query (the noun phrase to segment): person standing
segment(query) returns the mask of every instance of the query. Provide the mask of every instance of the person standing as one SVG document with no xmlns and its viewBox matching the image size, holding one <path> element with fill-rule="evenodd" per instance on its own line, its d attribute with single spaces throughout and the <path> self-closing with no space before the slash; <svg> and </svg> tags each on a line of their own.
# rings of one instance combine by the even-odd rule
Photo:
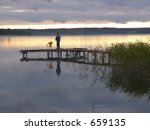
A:
<svg viewBox="0 0 150 130">
<path fill-rule="evenodd" d="M 57 33 L 55 40 L 56 40 L 57 48 L 58 49 L 60 49 L 60 43 L 61 37 L 59 33 Z"/>
</svg>

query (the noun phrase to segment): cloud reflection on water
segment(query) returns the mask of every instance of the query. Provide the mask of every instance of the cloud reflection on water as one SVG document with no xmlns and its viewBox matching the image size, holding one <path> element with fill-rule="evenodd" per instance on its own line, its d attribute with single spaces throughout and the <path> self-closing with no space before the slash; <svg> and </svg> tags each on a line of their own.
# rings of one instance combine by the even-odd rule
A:
<svg viewBox="0 0 150 130">
<path fill-rule="evenodd" d="M 0 104 L 0 112 L 92 112 L 92 108 L 93 108 L 92 104 L 94 99 L 94 108 L 95 112 L 136 112 L 141 111 L 145 112 L 149 110 L 149 104 L 144 104 L 146 103 L 145 99 L 130 99 L 124 95 L 124 93 L 117 92 L 113 94 L 109 89 L 105 88 L 104 83 L 100 81 L 96 82 L 92 88 L 88 82 L 79 79 L 79 75 L 80 71 L 79 72 L 80 65 L 75 64 L 77 70 L 73 70 L 73 63 L 61 63 L 62 74 L 58 78 L 55 71 L 57 62 L 54 62 L 54 69 L 49 71 L 46 67 L 46 63 L 42 62 L 35 62 L 21 63 L 17 62 L 12 64 L 12 69 L 7 70 L 5 67 L 5 71 L 0 70 L 2 72 L 0 78 L 1 80 L 3 78 L 0 83 L 1 89 L 0 93 L 1 97 Z M 20 70 L 13 69 L 14 66 Z M 4 66 L 0 68 L 4 69 Z M 138 108 L 134 106 L 138 106 L 139 110 Z"/>
<path fill-rule="evenodd" d="M 92 83 L 93 79 L 93 74 L 92 72 L 95 66 L 84 65 L 72 63 L 62 62 L 60 63 L 61 73 L 58 78 L 56 72 L 57 62 L 52 62 L 53 67 L 50 70 L 47 66 L 47 62 L 40 61 L 28 62 L 20 62 L 19 59 L 20 58 L 19 49 L 9 48 L 5 49 L 1 46 L 0 53 L 0 89 L 0 112 L 150 112 L 150 104 L 145 96 L 141 97 L 136 97 L 128 96 L 124 93 L 119 91 L 113 92 L 105 86 L 105 82 L 100 76 L 93 85 Z M 99 69 L 104 70 L 105 68 L 99 65 L 95 70 Z M 106 75 L 108 72 L 110 68 L 106 68 Z M 86 75 L 84 75 L 86 71 Z"/>
</svg>

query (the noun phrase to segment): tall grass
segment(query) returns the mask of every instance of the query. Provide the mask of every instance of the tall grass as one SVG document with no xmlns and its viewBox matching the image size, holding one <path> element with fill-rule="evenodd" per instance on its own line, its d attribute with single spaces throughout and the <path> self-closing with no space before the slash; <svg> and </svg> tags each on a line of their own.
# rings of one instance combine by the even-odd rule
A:
<svg viewBox="0 0 150 130">
<path fill-rule="evenodd" d="M 111 74 L 109 76 L 107 80 L 107 86 L 112 89 L 111 90 L 115 91 L 118 90 L 122 91 L 131 95 L 137 96 L 141 96 L 145 95 L 149 97 L 150 100 L 150 43 L 148 42 L 137 41 L 135 42 L 124 43 L 120 43 L 110 46 L 112 47 L 107 48 L 108 51 L 110 51 L 111 59 L 114 64 L 115 64 L 112 68 Z"/>
<path fill-rule="evenodd" d="M 87 69 L 79 72 L 86 72 L 87 75 L 84 75 L 86 73 L 82 73 L 84 78 L 90 78 L 86 80 L 89 81 L 91 76 L 92 81 L 93 81 L 91 85 L 94 86 L 97 81 L 99 80 L 105 83 L 106 87 L 113 91 L 119 91 L 131 96 L 140 97 L 146 96 L 150 101 L 150 44 L 149 42 L 135 41 L 136 42 L 122 43 L 118 43 L 114 44 L 111 46 L 106 48 L 106 50 L 110 52 L 111 60 L 113 63 L 108 66 L 100 66 L 94 65 L 91 70 Z M 98 47 L 100 48 L 95 48 L 95 50 L 100 50 L 104 48 Z"/>
<path fill-rule="evenodd" d="M 149 42 L 135 41 L 136 42 L 120 43 L 116 44 L 111 46 L 112 47 L 107 48 L 108 51 L 110 51 L 111 57 L 113 61 L 113 62 L 124 65 L 133 64 L 131 65 L 136 65 L 145 63 L 146 64 L 150 64 L 150 44 Z"/>
</svg>

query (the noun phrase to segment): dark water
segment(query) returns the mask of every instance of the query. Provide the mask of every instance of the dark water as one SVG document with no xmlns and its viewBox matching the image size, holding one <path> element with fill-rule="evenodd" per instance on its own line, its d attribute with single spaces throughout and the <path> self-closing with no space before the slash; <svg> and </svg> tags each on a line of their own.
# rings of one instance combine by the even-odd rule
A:
<svg viewBox="0 0 150 130">
<path fill-rule="evenodd" d="M 132 90 L 125 89 L 122 84 L 120 83 L 118 87 L 117 80 L 117 79 L 112 80 L 112 76 L 118 78 L 118 72 L 116 77 L 114 76 L 116 71 L 110 66 L 106 66 L 86 65 L 82 64 L 70 63 L 58 61 L 40 61 L 20 62 L 21 55 L 19 52 L 20 49 L 24 49 L 27 42 L 29 42 L 27 36 L 25 41 L 25 39 L 21 37 L 16 41 L 17 37 L 8 37 L 1 37 L 0 44 L 0 112 L 150 112 L 150 93 L 149 82 L 145 82 L 146 89 L 145 91 L 143 84 L 140 86 L 144 88 L 143 89 L 136 88 L 136 83 L 141 83 L 134 81 L 129 81 L 134 84 L 126 84 L 128 85 L 134 85 L 134 88 L 131 86 Z M 123 79 L 124 83 L 128 82 L 128 78 L 120 78 L 118 82 Z M 37 45 L 30 46 L 30 44 L 26 47 L 31 48 Z M 81 40 L 87 37 L 86 36 L 82 36 Z M 120 73 L 119 77 L 123 77 L 122 73 Z M 85 44 L 83 40 L 81 46 Z M 150 78 L 148 77 L 142 77 L 145 78 Z M 31 36 L 29 39 L 31 40 Z"/>
</svg>

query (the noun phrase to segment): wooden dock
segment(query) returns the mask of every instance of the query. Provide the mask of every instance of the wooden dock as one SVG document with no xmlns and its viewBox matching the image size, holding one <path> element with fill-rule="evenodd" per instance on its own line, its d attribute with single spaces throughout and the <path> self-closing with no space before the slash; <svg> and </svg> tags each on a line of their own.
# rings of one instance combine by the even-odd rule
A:
<svg viewBox="0 0 150 130">
<path fill-rule="evenodd" d="M 110 64 L 111 60 L 110 57 L 110 53 L 108 51 L 100 50 L 95 50 L 84 48 L 69 48 L 65 49 L 61 48 L 63 49 L 41 49 L 25 50 L 20 50 L 20 51 L 22 55 L 21 61 L 25 61 L 46 60 L 44 61 L 51 60 L 59 60 L 57 59 L 64 61 L 71 62 L 75 62 L 87 64 L 99 64 L 101 65 Z M 44 58 L 40 58 L 36 57 L 37 58 L 29 57 L 29 53 L 41 53 L 41 52 L 46 54 Z"/>
</svg>

